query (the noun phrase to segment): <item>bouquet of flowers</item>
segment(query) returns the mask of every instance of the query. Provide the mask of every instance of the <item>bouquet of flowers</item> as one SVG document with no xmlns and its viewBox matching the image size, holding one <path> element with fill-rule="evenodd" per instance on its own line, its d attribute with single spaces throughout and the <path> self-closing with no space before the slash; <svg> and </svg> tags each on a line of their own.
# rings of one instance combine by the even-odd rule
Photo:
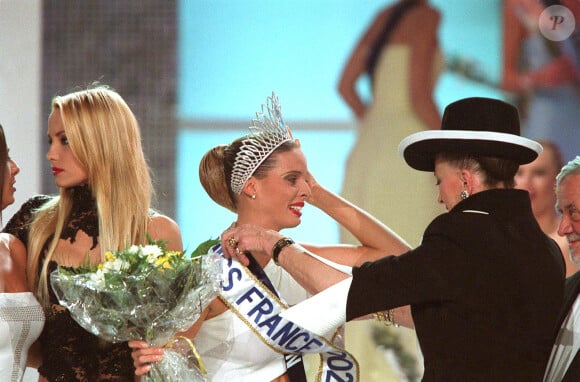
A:
<svg viewBox="0 0 580 382">
<path fill-rule="evenodd" d="M 145 380 L 169 382 L 184 381 L 205 381 L 203 365 L 191 341 L 183 337 L 175 338 L 176 333 L 189 329 L 208 305 L 218 294 L 221 288 L 221 262 L 219 256 L 207 254 L 210 247 L 220 240 L 214 239 L 203 242 L 193 253 L 167 251 L 165 241 L 154 241 L 148 237 L 149 245 L 135 245 L 120 251 L 108 251 L 102 263 L 71 267 L 59 266 L 51 275 L 51 284 L 60 304 L 66 307 L 75 321 L 88 331 L 110 342 L 122 342 L 130 340 L 143 340 L 154 346 L 167 346 L 163 361 L 153 364 Z M 189 355 L 182 354 L 185 349 Z"/>
</svg>

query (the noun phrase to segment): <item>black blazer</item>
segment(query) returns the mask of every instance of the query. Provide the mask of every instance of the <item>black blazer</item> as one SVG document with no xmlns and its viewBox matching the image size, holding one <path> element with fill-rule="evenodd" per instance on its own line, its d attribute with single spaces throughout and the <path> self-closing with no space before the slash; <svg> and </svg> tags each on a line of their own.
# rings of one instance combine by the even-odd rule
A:
<svg viewBox="0 0 580 382">
<path fill-rule="evenodd" d="M 561 323 L 571 308 L 580 292 L 580 271 L 567 278 L 565 287 L 563 308 L 560 320 Z M 562 381 L 563 382 L 576 382 L 580 381 L 580 352 L 577 352 Z"/>
<path fill-rule="evenodd" d="M 424 382 L 454 381 L 485 382 L 493 381 L 534 382 L 542 380 L 554 340 L 554 330 L 557 326 L 564 294 L 564 264 L 559 247 L 541 231 L 532 213 L 528 194 L 524 190 L 486 190 L 474 194 L 434 220 L 426 230 L 421 245 L 411 251 L 399 256 L 391 256 L 353 268 L 353 278 L 347 302 L 347 319 L 400 306 L 411 305 L 415 328 L 424 358 Z"/>
</svg>

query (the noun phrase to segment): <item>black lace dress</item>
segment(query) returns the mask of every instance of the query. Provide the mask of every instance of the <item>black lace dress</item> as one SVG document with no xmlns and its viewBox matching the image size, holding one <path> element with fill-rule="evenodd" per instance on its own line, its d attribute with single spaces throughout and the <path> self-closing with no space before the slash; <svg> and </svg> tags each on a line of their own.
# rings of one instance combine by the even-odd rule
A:
<svg viewBox="0 0 580 382">
<path fill-rule="evenodd" d="M 51 382 L 67 382 L 71 381 L 96 382 L 112 381 L 116 382 L 135 381 L 133 363 L 130 350 L 126 343 L 112 344 L 100 339 L 81 328 L 71 317 L 67 309 L 59 305 L 54 293 L 50 289 L 50 307 L 46 312 L 46 323 L 40 339 L 42 347 L 43 362 L 37 371 Z M 74 191 L 74 206 L 60 239 L 75 242 L 77 231 L 81 230 L 93 238 L 92 249 L 98 244 L 98 223 L 95 203 L 87 187 L 76 187 Z M 39 195 L 28 200 L 10 220 L 3 230 L 18 237 L 24 244 L 28 243 L 28 225 L 33 211 L 51 199 L 51 196 Z M 50 262 L 50 271 L 55 270 L 57 262 Z"/>
</svg>

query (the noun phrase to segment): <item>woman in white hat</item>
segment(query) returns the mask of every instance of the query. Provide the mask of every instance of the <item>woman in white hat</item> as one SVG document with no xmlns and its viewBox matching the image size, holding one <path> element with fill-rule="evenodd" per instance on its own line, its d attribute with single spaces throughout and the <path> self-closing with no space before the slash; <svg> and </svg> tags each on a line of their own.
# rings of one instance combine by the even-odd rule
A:
<svg viewBox="0 0 580 382">
<path fill-rule="evenodd" d="M 252 226 L 235 227 L 223 233 L 222 240 L 235 239 L 242 254 L 227 251 L 245 262 L 243 251 L 249 250 L 256 256 L 272 256 L 276 262 L 309 288 L 319 290 L 336 285 L 286 312 L 287 317 L 309 329 L 316 331 L 376 312 L 382 317 L 392 320 L 392 308 L 410 305 L 425 364 L 424 381 L 541 381 L 550 352 L 563 292 L 564 266 L 558 245 L 542 232 L 532 213 L 529 197 L 525 191 L 513 189 L 514 177 L 519 165 L 533 161 L 542 148 L 537 142 L 519 136 L 518 109 L 502 101 L 486 98 L 466 98 L 448 105 L 444 113 L 441 130 L 420 132 L 410 135 L 400 143 L 399 150 L 410 166 L 421 171 L 433 171 L 439 191 L 438 201 L 449 210 L 432 221 L 425 231 L 421 245 L 399 256 L 389 256 L 353 267 L 351 276 L 328 267 L 309 255 L 308 251 L 296 244 L 283 245 L 285 238 L 278 232 L 262 230 Z M 319 310 L 319 314 L 301 315 L 302 308 Z M 316 316 L 312 323 L 307 319 Z"/>
</svg>

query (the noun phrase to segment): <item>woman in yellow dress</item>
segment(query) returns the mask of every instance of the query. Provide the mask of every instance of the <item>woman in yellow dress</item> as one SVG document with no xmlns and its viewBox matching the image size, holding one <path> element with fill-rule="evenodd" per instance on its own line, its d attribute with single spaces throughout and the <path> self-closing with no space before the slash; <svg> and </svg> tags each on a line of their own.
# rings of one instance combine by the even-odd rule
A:
<svg viewBox="0 0 580 382">
<path fill-rule="evenodd" d="M 391 227 L 413 246 L 420 244 L 423 227 L 445 210 L 433 202 L 437 197 L 434 177 L 430 174 L 417 172 L 409 168 L 397 152 L 397 146 L 402 139 L 412 133 L 429 129 L 440 129 L 441 117 L 433 96 L 437 78 L 445 66 L 438 42 L 440 14 L 427 0 L 400 0 L 379 12 L 354 49 L 346 64 L 339 83 L 339 93 L 356 116 L 358 125 L 357 139 L 348 159 L 341 195 Z M 413 330 L 401 328 L 385 330 L 379 322 L 361 321 L 346 324 L 346 347 L 361 363 L 361 380 L 367 381 L 404 380 L 421 374 L 421 357 Z M 384 338 L 378 342 L 395 341 L 391 348 L 398 352 L 399 362 L 393 362 L 389 371 L 384 360 L 385 352 L 377 348 L 374 336 Z M 368 74 L 371 81 L 372 99 L 366 104 L 355 88 L 360 77 Z M 399 344 L 407 355 L 415 358 L 415 368 L 411 365 L 406 372 L 398 370 L 403 355 Z M 340 242 L 352 243 L 356 240 L 343 229 Z"/>
</svg>

